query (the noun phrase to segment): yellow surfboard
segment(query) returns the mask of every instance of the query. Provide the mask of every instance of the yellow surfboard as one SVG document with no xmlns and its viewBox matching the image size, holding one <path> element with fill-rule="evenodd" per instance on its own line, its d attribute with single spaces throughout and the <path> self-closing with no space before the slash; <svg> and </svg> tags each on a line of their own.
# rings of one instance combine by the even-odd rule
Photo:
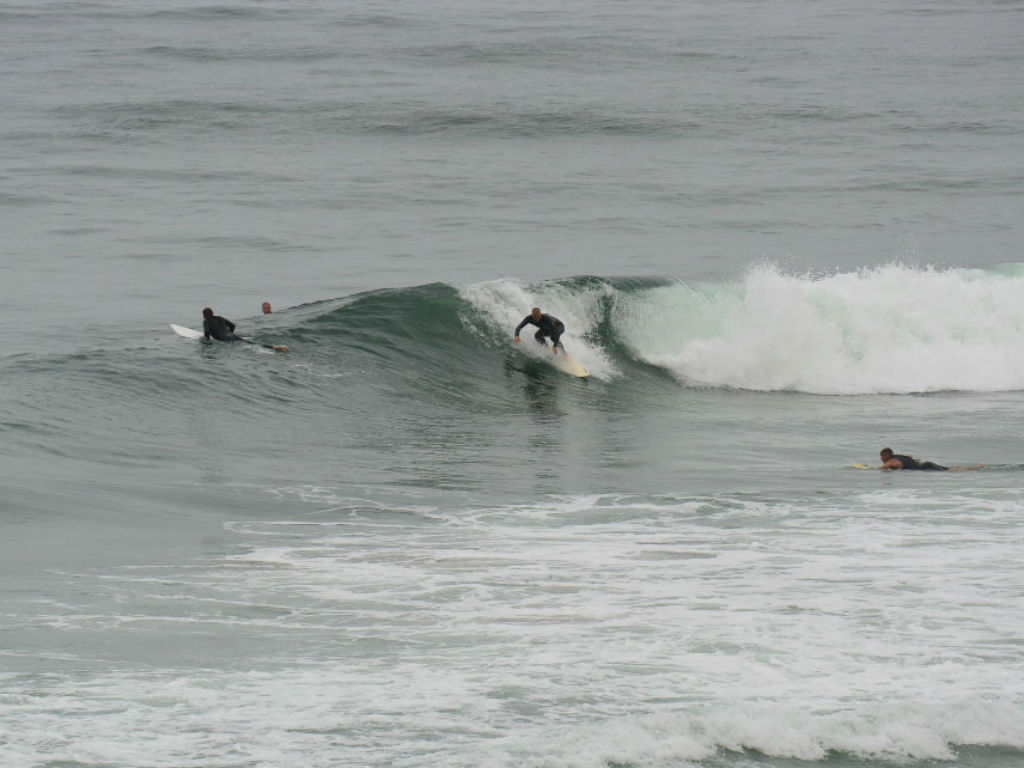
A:
<svg viewBox="0 0 1024 768">
<path fill-rule="evenodd" d="M 582 378 L 589 377 L 589 371 L 577 360 L 571 357 L 563 352 L 559 352 L 557 355 L 551 354 L 549 358 L 556 368 L 570 375 Z"/>
</svg>

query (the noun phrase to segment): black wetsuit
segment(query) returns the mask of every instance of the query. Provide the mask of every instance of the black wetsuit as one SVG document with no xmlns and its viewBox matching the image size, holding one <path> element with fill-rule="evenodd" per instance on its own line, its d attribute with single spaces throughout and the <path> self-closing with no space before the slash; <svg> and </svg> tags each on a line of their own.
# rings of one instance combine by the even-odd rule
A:
<svg viewBox="0 0 1024 768">
<path fill-rule="evenodd" d="M 892 458 L 899 460 L 903 466 L 903 469 L 908 470 L 939 471 L 947 471 L 948 467 L 942 466 L 930 461 L 926 461 L 920 462 L 910 456 L 894 454 Z"/>
<path fill-rule="evenodd" d="M 214 316 L 210 318 L 204 318 L 204 337 L 207 339 L 212 338 L 222 341 L 245 341 L 241 337 L 237 336 L 234 332 L 236 325 L 229 320 L 220 316 Z"/>
<path fill-rule="evenodd" d="M 565 331 L 565 326 L 560 320 L 551 315 L 543 313 L 539 321 L 534 321 L 532 314 L 527 316 L 515 329 L 514 336 L 518 337 L 522 328 L 528 324 L 535 325 L 539 329 L 535 335 L 535 339 L 542 344 L 546 343 L 544 337 L 550 337 L 555 347 L 560 346 L 560 337 Z"/>
</svg>

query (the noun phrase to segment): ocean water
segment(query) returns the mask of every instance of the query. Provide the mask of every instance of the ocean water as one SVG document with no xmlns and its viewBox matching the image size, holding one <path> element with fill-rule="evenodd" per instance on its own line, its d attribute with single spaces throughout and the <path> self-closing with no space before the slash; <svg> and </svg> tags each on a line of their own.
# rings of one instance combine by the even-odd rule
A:
<svg viewBox="0 0 1024 768">
<path fill-rule="evenodd" d="M 0 2 L 0 627 L 0 767 L 5 768 L 811 768 L 1024 766 L 1024 87 L 1024 5 L 1014 0 L 551 2 L 236 0 Z M 584 381 L 559 373 L 527 333 L 515 347 L 511 330 L 535 303 L 567 323 L 566 348 L 592 371 Z M 198 327 L 208 304 L 257 342 L 290 345 L 290 353 L 178 338 L 169 323 Z M 856 471 L 886 446 L 968 471 L 937 473 Z"/>
</svg>

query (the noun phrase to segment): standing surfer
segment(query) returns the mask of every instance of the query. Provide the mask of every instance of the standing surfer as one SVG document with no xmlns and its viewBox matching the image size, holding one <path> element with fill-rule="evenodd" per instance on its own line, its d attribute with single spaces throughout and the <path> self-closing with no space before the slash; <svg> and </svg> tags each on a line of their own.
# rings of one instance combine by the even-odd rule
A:
<svg viewBox="0 0 1024 768">
<path fill-rule="evenodd" d="M 514 330 L 514 343 L 520 343 L 519 333 L 525 325 L 529 324 L 539 327 L 534 338 L 540 343 L 546 345 L 546 337 L 550 337 L 553 343 L 552 348 L 553 353 L 557 354 L 560 347 L 564 354 L 564 348 L 560 342 L 560 337 L 565 331 L 565 326 L 560 320 L 551 315 L 544 313 L 537 307 L 533 307 L 530 314 L 524 318 Z"/>
</svg>

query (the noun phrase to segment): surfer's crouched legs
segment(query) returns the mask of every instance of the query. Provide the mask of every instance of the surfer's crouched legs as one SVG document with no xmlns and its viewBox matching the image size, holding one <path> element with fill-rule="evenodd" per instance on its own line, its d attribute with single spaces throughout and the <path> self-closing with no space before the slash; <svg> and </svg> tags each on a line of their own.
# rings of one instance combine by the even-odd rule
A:
<svg viewBox="0 0 1024 768">
<path fill-rule="evenodd" d="M 536 342 L 546 346 L 547 332 L 542 330 L 538 330 L 535 335 Z M 561 349 L 564 353 L 564 348 L 560 341 L 560 334 L 551 336 L 553 348 Z"/>
</svg>

